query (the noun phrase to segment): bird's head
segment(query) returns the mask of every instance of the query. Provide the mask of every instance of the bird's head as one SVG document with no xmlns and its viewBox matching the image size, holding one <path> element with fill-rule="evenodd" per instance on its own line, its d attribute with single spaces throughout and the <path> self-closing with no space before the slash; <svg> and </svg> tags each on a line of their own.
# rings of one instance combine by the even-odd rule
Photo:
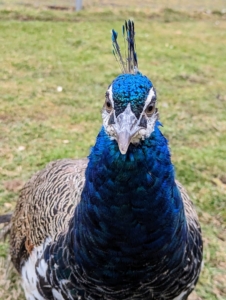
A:
<svg viewBox="0 0 226 300">
<path fill-rule="evenodd" d="M 106 99 L 102 110 L 103 124 L 105 130 L 109 137 L 117 141 L 121 154 L 126 154 L 130 143 L 136 144 L 149 137 L 153 131 L 158 117 L 158 112 L 156 106 L 156 92 L 151 81 L 145 76 L 138 72 L 134 74 L 123 74 L 118 76 L 111 84 L 106 92 Z"/>
<path fill-rule="evenodd" d="M 103 124 L 106 132 L 111 139 L 115 139 L 117 141 L 121 154 L 126 154 L 130 143 L 137 144 L 149 137 L 155 128 L 155 124 L 158 118 L 158 112 L 156 106 L 156 92 L 151 81 L 147 77 L 142 75 L 138 70 L 138 66 L 137 55 L 135 51 L 135 31 L 134 22 L 129 20 L 122 27 L 122 31 L 125 43 L 127 44 L 126 57 L 123 59 L 117 39 L 118 35 L 114 28 L 112 31 L 112 37 L 113 53 L 123 73 L 113 80 L 106 93 L 105 101 L 102 112 Z"/>
</svg>

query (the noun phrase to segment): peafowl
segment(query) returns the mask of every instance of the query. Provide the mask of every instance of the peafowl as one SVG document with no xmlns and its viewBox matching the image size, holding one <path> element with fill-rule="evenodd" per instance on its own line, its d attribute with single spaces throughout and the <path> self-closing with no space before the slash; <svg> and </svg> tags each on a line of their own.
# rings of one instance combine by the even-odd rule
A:
<svg viewBox="0 0 226 300">
<path fill-rule="evenodd" d="M 197 283 L 202 263 L 202 242 L 201 231 L 196 212 L 183 186 L 176 180 L 167 140 L 161 132 L 156 105 L 156 91 L 151 81 L 139 72 L 135 44 L 134 22 L 128 20 L 123 27 L 123 34 L 126 45 L 125 58 L 121 53 L 117 38 L 117 32 L 112 30 L 113 53 L 123 72 L 108 86 L 102 111 L 103 124 L 88 158 L 79 160 L 69 159 L 58 160 L 50 163 L 42 170 L 35 174 L 25 185 L 21 192 L 12 219 L 10 245 L 12 261 L 21 276 L 26 298 L 30 300 L 57 299 L 118 300 L 122 299 L 183 300 L 187 299 Z"/>
</svg>

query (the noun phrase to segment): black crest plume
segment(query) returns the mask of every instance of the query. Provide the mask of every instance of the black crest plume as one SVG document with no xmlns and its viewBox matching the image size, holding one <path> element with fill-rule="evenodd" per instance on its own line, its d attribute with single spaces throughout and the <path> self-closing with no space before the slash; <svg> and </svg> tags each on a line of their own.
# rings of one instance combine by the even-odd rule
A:
<svg viewBox="0 0 226 300">
<path fill-rule="evenodd" d="M 125 58 L 122 56 L 119 45 L 117 40 L 118 34 L 113 28 L 112 33 L 112 35 L 113 53 L 115 57 L 117 62 L 119 63 L 122 73 L 137 73 L 138 69 L 138 66 L 137 55 L 135 51 L 135 39 L 134 22 L 129 20 L 124 22 L 126 24 L 122 26 L 122 31 L 125 43 Z"/>
</svg>

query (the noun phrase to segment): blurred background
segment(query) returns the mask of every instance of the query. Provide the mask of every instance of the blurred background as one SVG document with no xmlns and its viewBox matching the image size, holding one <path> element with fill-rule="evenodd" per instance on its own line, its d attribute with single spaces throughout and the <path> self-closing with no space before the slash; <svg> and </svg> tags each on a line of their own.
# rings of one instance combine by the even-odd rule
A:
<svg viewBox="0 0 226 300">
<path fill-rule="evenodd" d="M 30 176 L 53 160 L 67 157 L 78 158 L 88 156 L 90 148 L 94 143 L 101 124 L 100 112 L 107 87 L 120 72 L 119 68 L 112 54 L 111 37 L 111 29 L 118 31 L 120 40 L 122 25 L 125 19 L 132 18 L 135 22 L 138 59 L 140 71 L 151 79 L 157 89 L 160 120 L 164 126 L 161 130 L 169 141 L 177 177 L 187 189 L 197 209 L 203 232 L 205 262 L 199 283 L 189 300 L 226 300 L 226 92 L 226 0 L 157 1 L 87 0 L 81 1 L 63 0 L 41 0 L 37 1 L 21 0 L 0 0 L 0 214 L 11 213 L 14 209 L 19 191 Z M 0 299 L 24 299 L 18 276 L 12 267 L 8 253 L 8 239 L 0 241 Z"/>
<path fill-rule="evenodd" d="M 33 0 L 35 1 L 27 0 L 1 0 L 0 5 L 19 5 L 39 7 L 46 7 L 62 9 L 71 9 L 76 10 L 76 9 L 92 7 L 105 7 L 138 8 L 143 8 L 160 9 L 168 7 L 169 8 L 180 10 L 226 10 L 226 0 L 213 0 L 215 1 L 207 0 L 190 1 L 182 0 L 169 0 L 171 1 L 163 0 L 158 1 L 150 0 L 127 0 L 123 1 L 117 0 Z"/>
</svg>

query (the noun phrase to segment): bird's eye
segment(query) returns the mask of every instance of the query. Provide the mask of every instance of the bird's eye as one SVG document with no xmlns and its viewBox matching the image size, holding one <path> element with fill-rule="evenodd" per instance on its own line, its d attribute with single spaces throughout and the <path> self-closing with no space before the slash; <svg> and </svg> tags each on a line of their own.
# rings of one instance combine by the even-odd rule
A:
<svg viewBox="0 0 226 300">
<path fill-rule="evenodd" d="M 108 113 L 110 113 L 112 110 L 112 105 L 109 99 L 106 99 L 105 103 L 105 107 Z"/>
<path fill-rule="evenodd" d="M 145 112 L 148 117 L 150 117 L 153 113 L 155 110 L 155 105 L 153 104 L 149 104 L 146 109 Z"/>
</svg>

